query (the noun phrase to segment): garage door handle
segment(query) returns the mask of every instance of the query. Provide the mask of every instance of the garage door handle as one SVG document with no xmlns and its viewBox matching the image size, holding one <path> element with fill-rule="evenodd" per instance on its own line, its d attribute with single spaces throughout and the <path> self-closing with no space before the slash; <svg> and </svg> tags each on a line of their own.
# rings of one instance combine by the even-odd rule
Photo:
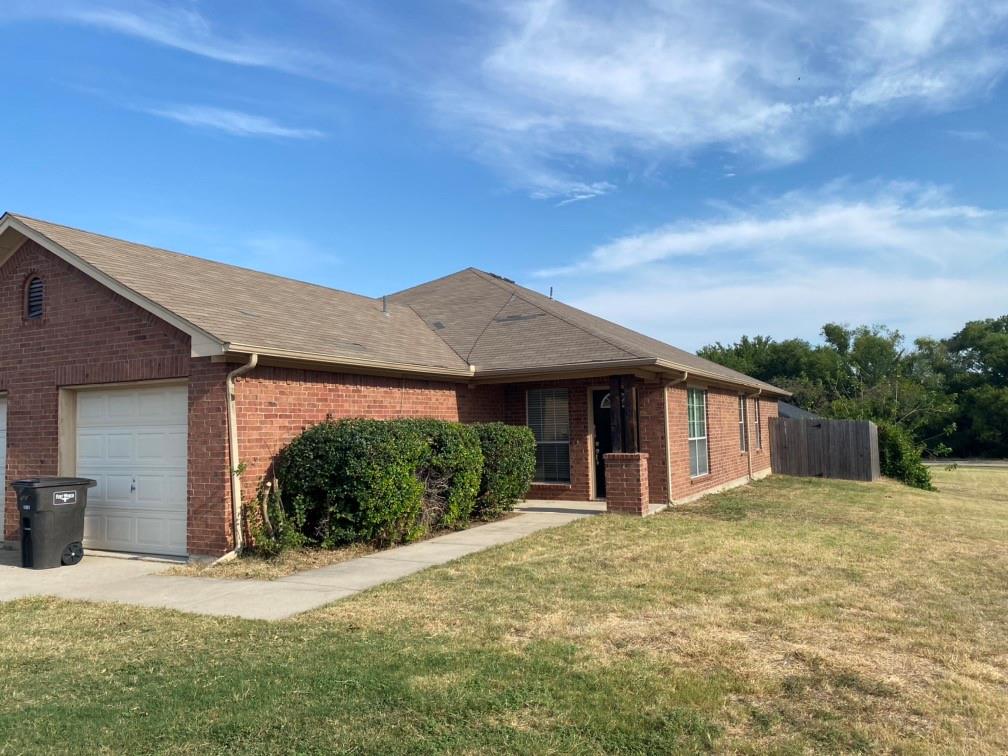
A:
<svg viewBox="0 0 1008 756">
<path fill-rule="evenodd" d="M 131 493 L 134 493 L 136 490 L 136 484 L 135 477 L 132 481 L 131 486 Z"/>
</svg>

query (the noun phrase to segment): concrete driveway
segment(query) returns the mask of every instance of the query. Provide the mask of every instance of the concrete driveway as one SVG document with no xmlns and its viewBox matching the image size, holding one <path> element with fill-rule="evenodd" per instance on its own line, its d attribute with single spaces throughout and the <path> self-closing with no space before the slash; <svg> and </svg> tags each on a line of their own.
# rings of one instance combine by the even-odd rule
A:
<svg viewBox="0 0 1008 756">
<path fill-rule="evenodd" d="M 604 503 L 527 502 L 519 508 L 517 516 L 322 568 L 299 573 L 273 581 L 224 579 L 162 575 L 175 561 L 89 554 L 76 566 L 45 570 L 28 570 L 20 567 L 20 553 L 12 550 L 0 550 L 0 602 L 35 595 L 173 609 L 189 613 L 271 620 L 283 619 L 454 559 L 605 511 Z"/>
</svg>

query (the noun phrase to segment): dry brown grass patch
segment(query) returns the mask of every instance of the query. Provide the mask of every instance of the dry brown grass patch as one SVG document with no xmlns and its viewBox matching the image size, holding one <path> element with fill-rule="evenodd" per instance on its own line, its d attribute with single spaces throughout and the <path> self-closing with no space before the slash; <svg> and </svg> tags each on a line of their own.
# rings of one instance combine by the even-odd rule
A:
<svg viewBox="0 0 1008 756">
<path fill-rule="evenodd" d="M 255 555 L 246 555 L 221 564 L 205 563 L 191 563 L 174 567 L 162 574 L 212 578 L 273 580 L 300 572 L 324 567 L 357 558 L 374 552 L 375 548 L 365 545 L 354 545 L 335 549 L 305 548 L 288 550 L 274 557 L 266 558 Z"/>
</svg>

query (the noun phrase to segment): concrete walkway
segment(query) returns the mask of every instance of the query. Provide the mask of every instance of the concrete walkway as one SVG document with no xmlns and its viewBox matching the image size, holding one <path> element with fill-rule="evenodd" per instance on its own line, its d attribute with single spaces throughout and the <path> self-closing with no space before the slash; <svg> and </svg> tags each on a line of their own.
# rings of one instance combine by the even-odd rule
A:
<svg viewBox="0 0 1008 756">
<path fill-rule="evenodd" d="M 48 570 L 25 570 L 17 566 L 19 555 L 16 551 L 0 552 L 0 602 L 35 595 L 173 609 L 189 613 L 271 620 L 285 619 L 385 583 L 493 546 L 505 544 L 544 529 L 555 527 L 605 511 L 604 502 L 564 503 L 528 501 L 517 509 L 519 514 L 511 518 L 318 569 L 303 572 L 273 581 L 224 579 L 159 575 L 173 565 L 173 561 L 88 555 L 78 566 Z"/>
</svg>

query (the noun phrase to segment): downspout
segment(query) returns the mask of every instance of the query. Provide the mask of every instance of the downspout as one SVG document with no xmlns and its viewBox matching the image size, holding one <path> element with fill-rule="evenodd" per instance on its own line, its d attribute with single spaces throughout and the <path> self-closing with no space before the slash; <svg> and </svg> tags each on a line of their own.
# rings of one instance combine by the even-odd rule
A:
<svg viewBox="0 0 1008 756">
<path fill-rule="evenodd" d="M 749 429 L 750 424 L 748 416 L 748 406 L 744 413 L 745 423 L 746 445 L 747 456 L 748 476 L 749 481 L 753 481 L 752 456 L 752 441 Z M 746 396 L 746 400 L 757 398 L 761 395 L 763 389 L 759 389 L 757 393 Z M 760 410 L 757 407 L 757 412 Z"/>
<path fill-rule="evenodd" d="M 226 392 L 229 452 L 234 538 L 234 549 L 216 560 L 215 564 L 230 561 L 237 557 L 243 547 L 241 482 L 239 471 L 239 447 L 234 379 L 254 369 L 258 363 L 258 353 L 252 353 L 247 363 L 229 372 L 226 379 Z"/>
<path fill-rule="evenodd" d="M 669 505 L 673 502 L 672 489 L 671 448 L 670 428 L 668 404 L 668 389 L 672 387 L 686 382 L 689 375 L 689 371 L 684 371 L 682 378 L 672 382 L 666 383 L 663 388 L 664 426 L 665 424 L 665 459 L 667 483 L 667 496 Z"/>
</svg>

